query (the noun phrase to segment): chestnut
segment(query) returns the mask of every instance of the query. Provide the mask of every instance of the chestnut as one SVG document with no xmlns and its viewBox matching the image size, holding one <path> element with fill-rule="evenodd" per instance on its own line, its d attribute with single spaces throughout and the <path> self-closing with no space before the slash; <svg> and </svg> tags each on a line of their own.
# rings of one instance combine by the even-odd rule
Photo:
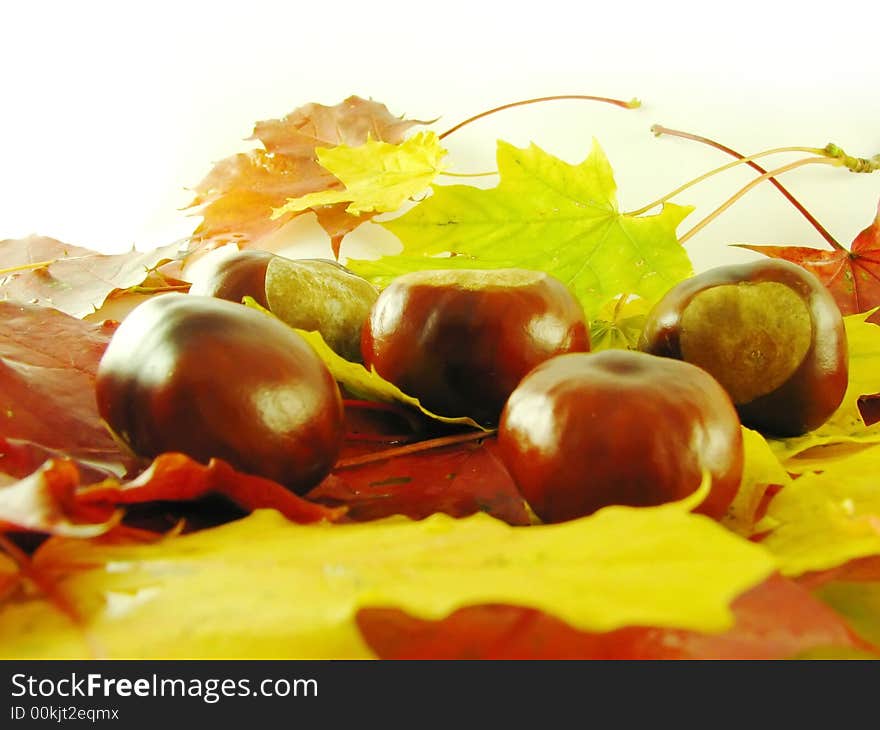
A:
<svg viewBox="0 0 880 730">
<path fill-rule="evenodd" d="M 265 308 L 269 308 L 265 288 L 266 271 L 269 263 L 276 255 L 266 251 L 256 250 L 242 250 L 230 255 L 212 260 L 199 271 L 192 282 L 189 293 L 198 296 L 209 296 L 240 303 L 248 295 Z"/>
<path fill-rule="evenodd" d="M 716 519 L 724 515 L 739 488 L 743 467 L 743 444 L 739 418 L 726 392 L 707 372 L 687 363 L 627 350 L 609 350 L 593 354 L 566 354 L 547 361 L 528 374 L 510 396 L 501 416 L 498 435 L 501 458 L 526 501 L 544 522 L 558 522 L 584 516 L 608 505 L 651 506 L 682 499 L 698 489 L 705 469 L 712 479 L 709 495 L 696 510 Z"/>
<path fill-rule="evenodd" d="M 440 415 L 457 416 L 467 415 L 486 425 L 496 423 L 505 402 L 522 377 L 538 364 L 561 353 L 590 350 L 588 329 L 581 304 L 560 281 L 542 272 L 519 269 L 474 270 L 423 270 L 399 276 L 380 294 L 363 329 L 361 343 L 364 364 Z"/>
<path fill-rule="evenodd" d="M 329 346 L 340 355 L 350 361 L 360 362 L 361 358 L 360 342 L 362 327 L 379 295 L 378 291 L 371 283 L 334 261 L 323 259 L 307 259 L 293 260 L 277 256 L 268 265 L 266 275 L 266 296 L 269 310 L 290 326 L 309 331 L 319 331 Z"/>
<path fill-rule="evenodd" d="M 138 455 L 149 458 L 168 451 L 182 452 L 203 463 L 217 456 L 240 470 L 272 479 L 301 494 L 313 487 L 331 470 L 341 448 L 343 436 L 343 409 L 339 389 L 329 371 L 307 343 L 289 327 L 266 314 L 221 299 L 180 294 L 166 294 L 152 298 L 134 309 L 115 332 L 97 370 L 96 397 L 100 414 L 112 431 Z"/>
<path fill-rule="evenodd" d="M 831 294 L 811 272 L 788 261 L 768 259 L 755 262 L 714 268 L 682 282 L 669 291 L 648 314 L 638 348 L 647 353 L 679 359 L 698 365 L 713 375 L 729 393 L 745 425 L 769 435 L 784 437 L 800 435 L 823 424 L 840 405 L 848 384 L 848 356 L 843 318 Z"/>
<path fill-rule="evenodd" d="M 337 262 L 327 259 L 291 259 L 264 251 L 246 250 L 207 263 L 195 276 L 189 293 L 201 296 L 211 296 L 238 302 L 248 295 L 291 327 L 319 332 L 334 351 L 351 361 L 359 361 L 361 328 L 378 296 L 378 290 L 370 283 Z"/>
</svg>

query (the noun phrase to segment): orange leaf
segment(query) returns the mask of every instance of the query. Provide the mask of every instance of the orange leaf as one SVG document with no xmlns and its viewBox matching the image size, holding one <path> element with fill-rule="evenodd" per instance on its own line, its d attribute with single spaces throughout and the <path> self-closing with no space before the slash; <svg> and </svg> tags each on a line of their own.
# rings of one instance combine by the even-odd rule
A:
<svg viewBox="0 0 880 730">
<path fill-rule="evenodd" d="M 197 187 L 191 206 L 201 206 L 202 222 L 192 236 L 192 252 L 209 250 L 228 243 L 235 243 L 241 248 L 266 247 L 264 240 L 302 212 L 290 213 L 273 220 L 271 211 L 284 205 L 288 198 L 297 198 L 309 193 L 343 188 L 341 182 L 317 162 L 315 148 L 342 145 L 355 146 L 363 144 L 370 138 L 396 144 L 402 141 L 407 130 L 413 125 L 426 123 L 393 116 L 383 104 L 353 96 L 334 106 L 306 104 L 280 119 L 257 122 L 252 138 L 262 143 L 265 148 L 232 156 L 219 162 Z M 344 236 L 372 216 L 368 214 L 355 216 L 345 212 L 346 203 L 314 208 L 319 223 L 330 236 L 336 257 Z"/>
<path fill-rule="evenodd" d="M 210 494 L 221 494 L 248 512 L 264 508 L 275 509 L 292 521 L 304 524 L 323 520 L 335 521 L 344 513 L 344 509 L 332 509 L 304 500 L 272 480 L 239 472 L 220 459 L 213 459 L 205 466 L 180 453 L 166 453 L 157 457 L 147 469 L 134 479 L 126 482 L 111 479 L 79 489 L 76 496 L 78 503 L 93 505 L 116 505 L 163 501 L 192 501 Z"/>
<path fill-rule="evenodd" d="M 77 502 L 75 492 L 80 480 L 80 472 L 73 461 L 52 459 L 44 464 L 39 470 L 11 485 L 0 487 L 0 530 L 40 532 L 73 537 L 91 537 L 107 531 L 117 520 L 112 509 L 95 509 Z"/>
</svg>

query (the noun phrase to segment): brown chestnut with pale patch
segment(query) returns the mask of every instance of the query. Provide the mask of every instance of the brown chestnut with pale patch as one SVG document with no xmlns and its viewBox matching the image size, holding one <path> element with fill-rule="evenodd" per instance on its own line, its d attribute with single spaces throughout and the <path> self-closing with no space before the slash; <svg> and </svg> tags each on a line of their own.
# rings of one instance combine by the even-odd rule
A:
<svg viewBox="0 0 880 730">
<path fill-rule="evenodd" d="M 714 268 L 684 281 L 669 291 L 648 315 L 639 345 L 641 351 L 694 363 L 712 374 L 729 393 L 745 425 L 773 436 L 797 436 L 821 426 L 840 405 L 848 384 L 848 356 L 843 318 L 831 294 L 814 275 L 799 266 L 782 260 L 767 259 L 751 263 Z"/>
<path fill-rule="evenodd" d="M 561 353 L 589 351 L 589 334 L 582 307 L 562 282 L 544 273 L 519 269 L 490 270 L 442 270 L 414 272 L 397 277 L 380 295 L 363 329 L 361 344 L 364 364 L 420 401 L 423 406 L 442 415 L 457 416 L 467 415 L 487 425 L 496 423 L 505 402 L 522 377 L 538 364 Z"/>
<path fill-rule="evenodd" d="M 96 393 L 99 412 L 113 432 L 141 457 L 154 457 L 167 451 L 182 452 L 203 463 L 216 456 L 245 472 L 273 479 L 301 495 L 317 484 L 332 469 L 341 448 L 344 431 L 342 402 L 337 384 L 321 360 L 303 338 L 272 316 L 218 298 L 166 293 L 137 306 L 116 330 L 97 370 Z"/>
<path fill-rule="evenodd" d="M 237 302 L 248 296 L 292 327 L 309 331 L 318 331 L 333 350 L 350 361 L 359 361 L 361 329 L 378 295 L 376 288 L 366 280 L 335 261 L 324 259 L 292 259 L 262 251 L 245 250 L 208 263 L 195 275 L 190 294 L 212 296 Z"/>
<path fill-rule="evenodd" d="M 269 252 L 258 250 L 242 250 L 220 258 L 216 258 L 203 265 L 194 277 L 189 293 L 198 296 L 209 296 L 239 303 L 248 295 L 265 308 L 269 307 L 266 295 L 265 281 L 268 264 L 276 255 Z"/>
<path fill-rule="evenodd" d="M 688 363 L 625 350 L 610 350 L 598 353 L 562 355 L 543 363 L 526 376 L 511 395 L 501 417 L 498 437 L 501 457 L 526 501 L 544 522 L 560 522 L 584 516 L 610 505 L 651 506 L 683 499 L 699 487 L 705 470 L 712 479 L 709 495 L 695 511 L 717 518 L 722 517 L 737 493 L 743 471 L 743 444 L 739 418 L 727 394 L 708 373 Z"/>
</svg>

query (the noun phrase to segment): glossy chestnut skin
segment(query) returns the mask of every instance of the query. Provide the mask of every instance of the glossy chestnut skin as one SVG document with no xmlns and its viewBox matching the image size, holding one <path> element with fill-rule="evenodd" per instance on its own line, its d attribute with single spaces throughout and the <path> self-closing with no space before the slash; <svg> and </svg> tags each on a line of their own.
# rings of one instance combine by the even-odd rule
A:
<svg viewBox="0 0 880 730">
<path fill-rule="evenodd" d="M 682 282 L 668 292 L 649 314 L 640 340 L 639 349 L 652 354 L 690 361 L 708 370 L 728 389 L 744 424 L 769 435 L 785 437 L 800 435 L 823 424 L 840 405 L 848 384 L 848 354 L 843 319 L 833 297 L 815 276 L 801 267 L 783 260 L 767 259 L 750 263 L 714 268 Z M 771 318 L 790 317 L 792 322 L 791 331 L 780 334 L 780 326 L 770 321 L 751 325 L 751 344 L 723 362 L 711 359 L 698 347 L 686 348 L 688 308 L 715 287 L 735 286 L 740 294 L 748 286 L 781 284 L 791 292 L 793 307 L 778 307 L 766 315 Z M 774 375 L 773 361 L 797 350 L 790 368 Z M 719 328 L 736 329 L 730 320 L 738 314 L 734 308 L 734 316 L 712 323 Z M 737 389 L 731 380 L 739 368 L 748 374 L 742 376 L 743 386 Z M 804 330 L 803 343 L 798 342 L 798 327 Z M 802 326 L 794 322 L 798 315 L 806 321 Z M 714 319 L 723 319 L 718 311 Z"/>
<path fill-rule="evenodd" d="M 109 427 L 139 456 L 152 457 L 167 451 L 182 452 L 203 463 L 217 456 L 240 470 L 272 479 L 301 494 L 311 489 L 330 471 L 340 451 L 343 435 L 343 409 L 338 386 L 326 367 L 304 340 L 284 324 L 263 313 L 220 299 L 179 294 L 157 296 L 134 309 L 114 334 L 98 368 L 96 386 L 98 409 Z"/>
<path fill-rule="evenodd" d="M 212 296 L 240 303 L 247 295 L 292 327 L 311 331 L 318 330 L 332 349 L 350 361 L 360 361 L 360 338 L 362 326 L 379 294 L 373 285 L 337 262 L 329 259 L 291 259 L 263 251 L 245 250 L 207 263 L 195 275 L 189 294 L 204 296 Z"/>
<path fill-rule="evenodd" d="M 558 522 L 584 516 L 608 505 L 651 506 L 682 499 L 698 488 L 705 468 L 713 478 L 709 495 L 695 511 L 717 519 L 724 515 L 739 487 L 743 466 L 743 445 L 739 420 L 728 395 L 708 373 L 687 363 L 626 350 L 609 350 L 594 354 L 566 354 L 547 361 L 528 374 L 512 394 L 501 416 L 498 438 L 503 461 L 527 502 L 544 522 Z"/>
<path fill-rule="evenodd" d="M 266 271 L 269 263 L 275 254 L 257 250 L 243 250 L 213 262 L 200 272 L 192 283 L 190 294 L 200 296 L 209 296 L 240 303 L 245 296 L 250 296 L 262 306 L 268 308 L 265 285 Z"/>
<path fill-rule="evenodd" d="M 381 293 L 362 332 L 361 345 L 364 364 L 420 401 L 423 406 L 442 415 L 457 416 L 467 415 L 486 425 L 496 423 L 506 400 L 523 376 L 538 364 L 560 353 L 589 351 L 588 328 L 581 305 L 560 281 L 544 273 L 513 269 L 494 270 L 444 270 L 415 272 L 398 277 Z"/>
</svg>

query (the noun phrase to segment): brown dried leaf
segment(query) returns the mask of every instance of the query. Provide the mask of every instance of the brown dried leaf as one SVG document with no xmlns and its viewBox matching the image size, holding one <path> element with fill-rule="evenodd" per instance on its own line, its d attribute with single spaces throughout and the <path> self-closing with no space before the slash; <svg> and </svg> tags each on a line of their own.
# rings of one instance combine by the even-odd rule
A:
<svg viewBox="0 0 880 730">
<path fill-rule="evenodd" d="M 49 237 L 31 236 L 23 239 L 8 239 L 0 242 L 0 299 L 55 308 L 75 317 L 84 317 L 99 309 L 111 293 L 140 285 L 156 267 L 176 257 L 178 248 L 176 243 L 146 252 L 130 251 L 124 254 L 106 255 L 85 248 L 68 245 Z"/>
<path fill-rule="evenodd" d="M 111 323 L 95 324 L 84 322 L 51 308 L 0 302 L 0 438 L 17 439 L 48 448 L 62 451 L 69 457 L 101 462 L 125 462 L 127 458 L 100 419 L 94 395 L 95 380 L 98 363 L 115 328 Z"/>
</svg>

